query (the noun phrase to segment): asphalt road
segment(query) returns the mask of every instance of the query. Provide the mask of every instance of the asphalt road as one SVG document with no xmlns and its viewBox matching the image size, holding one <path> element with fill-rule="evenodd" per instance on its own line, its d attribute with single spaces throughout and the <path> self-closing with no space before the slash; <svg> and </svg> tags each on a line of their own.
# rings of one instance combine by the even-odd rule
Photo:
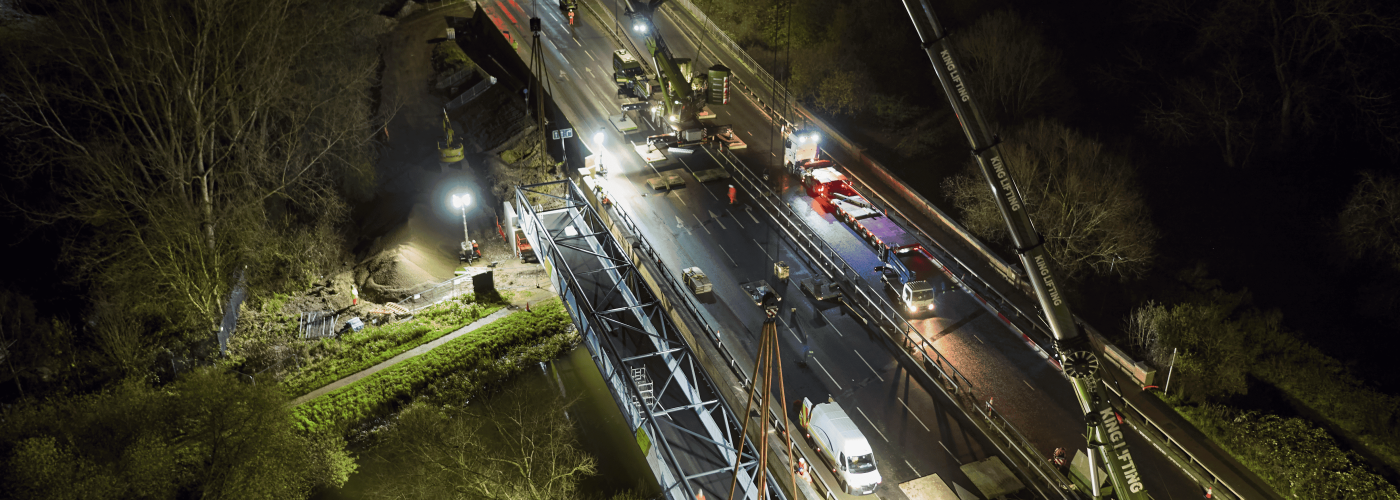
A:
<svg viewBox="0 0 1400 500">
<path fill-rule="evenodd" d="M 797 289 L 796 281 L 811 275 L 786 241 L 770 227 L 763 213 L 746 209 L 741 194 L 739 206 L 729 206 L 724 182 L 694 183 L 669 191 L 652 191 L 644 182 L 664 170 L 715 168 L 702 153 L 653 170 L 625 145 L 656 133 L 641 119 L 639 132 L 623 136 L 608 123 L 608 116 L 620 113 L 610 72 L 614 41 L 583 8 L 573 31 L 551 2 L 541 2 L 547 69 L 558 104 L 573 116 L 575 129 L 587 139 L 603 130 L 615 196 L 636 218 L 678 277 L 682 267 L 700 266 L 714 282 L 714 295 L 702 298 L 710 321 L 721 330 L 725 342 L 755 353 L 762 312 L 738 287 L 745 282 L 767 278 L 785 298 L 780 332 L 784 341 L 784 370 L 788 401 L 834 397 L 848 411 L 873 445 L 885 483 L 878 492 L 882 498 L 903 498 L 896 485 L 931 473 L 975 491 L 958 466 L 993 455 L 995 450 L 951 403 L 915 384 L 890 352 L 895 348 L 848 316 L 836 304 L 812 300 Z M 913 323 L 972 383 L 977 394 L 986 396 L 1047 458 L 1055 447 L 1084 447 L 1083 427 L 1070 386 L 1058 370 L 966 293 L 940 294 L 934 315 Z M 868 283 L 879 285 L 874 268 L 879 262 L 870 247 L 805 194 L 795 182 L 776 169 L 776 156 L 768 146 L 773 133 L 768 119 L 736 91 L 730 106 L 710 108 L 717 114 L 714 124 L 731 124 L 750 149 L 737 153 L 750 168 L 768 168 L 789 205 L 856 269 L 862 269 Z M 1155 499 L 1199 497 L 1194 485 L 1170 462 L 1134 435 L 1129 435 L 1147 484 Z M 698 69 L 714 63 L 709 50 L 697 58 L 695 31 L 678 29 L 671 15 L 659 15 L 653 20 L 675 56 L 694 58 Z M 505 22 L 520 45 L 520 56 L 529 61 L 528 6 L 506 0 L 481 3 Z M 789 284 L 776 283 L 771 276 L 771 261 L 784 260 L 794 267 Z M 806 369 L 795 365 L 804 341 L 813 349 L 814 359 Z M 611 14 L 616 6 L 605 1 L 589 3 L 601 15 Z M 633 38 L 636 47 L 645 47 L 644 40 Z"/>
</svg>

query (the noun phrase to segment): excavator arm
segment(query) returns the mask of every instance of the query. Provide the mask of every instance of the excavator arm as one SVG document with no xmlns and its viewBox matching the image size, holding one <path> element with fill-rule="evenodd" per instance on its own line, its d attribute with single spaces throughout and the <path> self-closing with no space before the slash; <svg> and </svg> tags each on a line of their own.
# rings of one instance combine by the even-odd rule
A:
<svg viewBox="0 0 1400 500">
<path fill-rule="evenodd" d="M 1104 395 L 1098 377 L 1099 361 L 1073 318 L 1066 297 L 1059 288 L 1039 233 L 1035 230 L 1017 186 L 999 150 L 999 139 L 992 134 L 976 105 L 955 54 L 947 40 L 947 33 L 938 21 L 927 0 L 902 0 L 969 142 L 978 167 L 991 188 L 1001 213 L 1009 229 L 1014 247 L 1025 269 L 1054 337 L 1061 364 L 1071 380 L 1088 432 L 1091 453 L 1096 453 L 1106 466 L 1117 500 L 1148 500 L 1146 492 L 1116 413 Z"/>
</svg>

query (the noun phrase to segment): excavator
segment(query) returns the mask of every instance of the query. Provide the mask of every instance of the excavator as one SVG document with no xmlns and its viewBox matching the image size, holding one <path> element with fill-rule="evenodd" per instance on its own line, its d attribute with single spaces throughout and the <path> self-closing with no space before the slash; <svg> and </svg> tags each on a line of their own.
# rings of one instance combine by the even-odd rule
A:
<svg viewBox="0 0 1400 500">
<path fill-rule="evenodd" d="M 948 40 L 948 33 L 939 22 L 927 0 L 902 0 L 920 39 L 970 144 L 972 153 L 981 172 L 990 187 L 1009 230 L 1015 250 L 1025 269 L 1054 337 L 1058 360 L 1071 381 L 1086 427 L 1091 471 L 1101 464 L 1107 471 L 1112 488 L 1112 496 L 1118 500 L 1150 500 L 1131 450 L 1126 443 L 1120 417 L 1104 394 L 1099 377 L 1100 362 L 1086 337 L 1080 330 L 1071 313 L 1067 296 L 1058 288 L 1055 271 L 1051 266 L 1041 237 L 1033 225 L 1019 190 L 999 149 L 1000 138 L 992 134 L 966 83 L 967 75 L 960 64 L 958 55 Z M 1095 498 L 1109 498 L 1093 483 L 1089 492 Z"/>
</svg>

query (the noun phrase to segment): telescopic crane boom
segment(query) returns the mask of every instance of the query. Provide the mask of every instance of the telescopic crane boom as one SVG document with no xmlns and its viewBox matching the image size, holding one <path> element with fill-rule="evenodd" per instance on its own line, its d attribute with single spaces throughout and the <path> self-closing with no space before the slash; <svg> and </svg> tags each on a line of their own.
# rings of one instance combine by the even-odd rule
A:
<svg viewBox="0 0 1400 500">
<path fill-rule="evenodd" d="M 947 41 L 947 33 L 938 21 L 927 0 L 916 0 L 920 5 L 916 8 L 913 0 L 902 0 L 941 83 L 966 135 L 979 168 L 991 188 L 1001 213 L 1008 226 L 1015 249 L 1028 275 L 1047 321 L 1055 337 L 1055 346 L 1064 370 L 1070 377 L 1087 426 L 1091 453 L 1097 453 L 1107 467 L 1115 495 L 1120 500 L 1147 500 L 1148 496 L 1112 406 L 1103 395 L 1098 378 L 1099 361 L 1075 322 L 1065 297 L 1059 289 L 1040 236 L 1032 224 L 1019 191 L 999 151 L 999 139 L 992 134 L 974 102 L 960 69 L 957 58 Z"/>
<path fill-rule="evenodd" d="M 674 128 L 678 130 L 688 129 L 696 123 L 702 100 L 696 97 L 703 97 L 692 89 L 690 80 L 652 23 L 652 16 L 666 0 L 649 0 L 643 11 L 630 11 L 630 1 L 628 15 L 633 19 L 634 31 L 644 34 L 647 49 L 653 60 L 661 86 L 665 120 Z"/>
</svg>

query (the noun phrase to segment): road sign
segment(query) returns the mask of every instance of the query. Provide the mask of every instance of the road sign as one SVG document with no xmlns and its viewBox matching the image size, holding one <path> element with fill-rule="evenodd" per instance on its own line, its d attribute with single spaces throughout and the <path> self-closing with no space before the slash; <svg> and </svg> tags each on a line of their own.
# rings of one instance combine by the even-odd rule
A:
<svg viewBox="0 0 1400 500">
<path fill-rule="evenodd" d="M 558 131 L 562 138 L 569 138 L 573 137 L 573 128 L 565 128 Z"/>
<path fill-rule="evenodd" d="M 552 139 L 555 140 L 559 140 L 560 138 L 560 132 L 559 130 L 556 130 L 552 131 Z"/>
</svg>

